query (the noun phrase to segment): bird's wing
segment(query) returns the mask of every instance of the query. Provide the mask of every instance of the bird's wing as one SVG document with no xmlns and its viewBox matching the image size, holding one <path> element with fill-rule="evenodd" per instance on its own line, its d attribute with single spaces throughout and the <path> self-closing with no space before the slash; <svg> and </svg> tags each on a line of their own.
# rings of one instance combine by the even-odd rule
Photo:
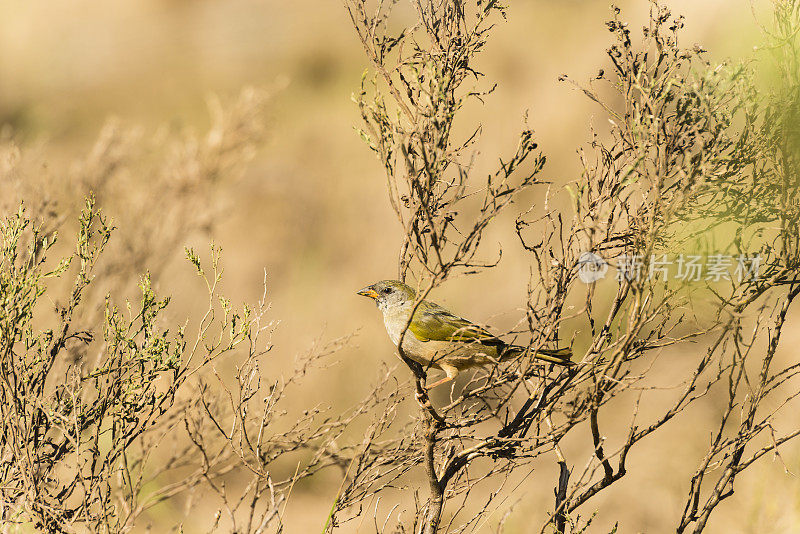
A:
<svg viewBox="0 0 800 534">
<path fill-rule="evenodd" d="M 415 313 L 409 328 L 417 339 L 424 342 L 428 341 L 477 342 L 487 345 L 505 345 L 502 341 L 483 328 L 453 314 L 444 308 L 434 303 L 423 301 Z"/>
</svg>

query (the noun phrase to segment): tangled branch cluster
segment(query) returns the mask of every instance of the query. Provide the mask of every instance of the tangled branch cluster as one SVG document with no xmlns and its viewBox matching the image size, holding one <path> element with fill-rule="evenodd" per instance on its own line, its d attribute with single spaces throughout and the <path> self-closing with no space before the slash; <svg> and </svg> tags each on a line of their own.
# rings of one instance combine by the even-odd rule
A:
<svg viewBox="0 0 800 534">
<path fill-rule="evenodd" d="M 469 495 L 482 484 L 490 483 L 490 500 L 500 494 L 511 473 L 553 459 L 558 465 L 555 506 L 541 531 L 580 532 L 591 522 L 578 514 L 587 502 L 626 475 L 628 453 L 647 436 L 670 427 L 690 405 L 709 395 L 727 395 L 715 436 L 691 481 L 684 511 L 676 521 L 678 531 L 702 531 L 718 503 L 732 494 L 736 475 L 798 434 L 796 424 L 777 432 L 797 395 L 797 366 L 775 358 L 782 327 L 798 291 L 796 130 L 799 7 L 792 1 L 776 3 L 773 51 L 782 72 L 781 82 L 769 96 L 763 98 L 751 71 L 743 65 L 713 65 L 699 47 L 684 49 L 678 43 L 684 21 L 656 3 L 638 42 L 616 8 L 608 27 L 615 41 L 608 51 L 611 68 L 587 86 L 572 83 L 607 113 L 610 130 L 594 133 L 591 145 L 580 152 L 582 175 L 565 188 L 574 206 L 571 218 L 548 206 L 534 206 L 517 219 L 516 232 L 535 269 L 528 290 L 527 325 L 531 352 L 558 340 L 567 330 L 580 357 L 574 369 L 542 368 L 528 358 L 478 374 L 445 406 L 433 408 L 424 389 L 424 371 L 413 364 L 421 413 L 423 462 L 430 490 L 428 501 L 417 504 L 414 523 L 397 529 L 424 532 L 478 530 L 490 514 L 490 502 L 457 522 Z M 548 187 L 535 179 L 545 162 L 527 129 L 514 156 L 485 181 L 475 177 L 468 151 L 481 131 L 478 125 L 464 141 L 452 139 L 453 119 L 466 100 L 489 94 L 464 86 L 481 78 L 472 67 L 503 7 L 494 2 L 413 2 L 418 22 L 393 30 L 391 3 L 345 2 L 375 75 L 369 92 L 363 84 L 357 99 L 367 129 L 361 134 L 385 166 L 392 205 L 405 232 L 399 265 L 401 278 L 416 266 L 421 300 L 437 284 L 466 269 L 492 267 L 475 261 L 482 231 L 523 189 Z M 764 268 L 758 277 L 730 277 L 690 284 L 649 276 L 628 276 L 585 284 L 578 277 L 586 252 L 616 264 L 637 257 L 637 272 L 648 273 L 659 256 L 704 250 L 736 257 L 758 257 Z M 656 383 L 652 371 L 660 358 L 681 347 L 683 375 L 670 405 L 645 421 L 637 414 Z M 604 444 L 601 419 L 610 408 L 630 411 L 630 428 L 614 451 Z M 588 423 L 592 459 L 580 469 L 559 445 Z M 483 199 L 479 208 L 463 213 L 458 226 L 452 214 L 465 202 L 468 192 Z M 461 503 L 443 527 L 443 511 L 447 502 Z"/>
</svg>

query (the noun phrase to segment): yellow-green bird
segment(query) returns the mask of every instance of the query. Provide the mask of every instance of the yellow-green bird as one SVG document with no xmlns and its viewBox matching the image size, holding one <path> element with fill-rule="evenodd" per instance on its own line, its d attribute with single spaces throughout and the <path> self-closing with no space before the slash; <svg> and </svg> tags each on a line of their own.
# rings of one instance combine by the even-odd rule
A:
<svg viewBox="0 0 800 534">
<path fill-rule="evenodd" d="M 384 280 L 359 290 L 358 294 L 374 299 L 384 318 L 384 324 L 391 340 L 397 346 L 402 335 L 402 349 L 404 354 L 427 369 L 432 367 L 443 371 L 447 376 L 428 387 L 432 388 L 452 380 L 463 370 L 478 366 L 492 364 L 519 356 L 525 351 L 524 347 L 507 344 L 483 328 L 453 314 L 437 304 L 424 300 L 414 309 L 416 292 L 406 284 L 395 280 Z M 572 353 L 569 348 L 554 350 L 541 349 L 533 355 L 537 359 L 561 365 L 574 365 L 570 360 Z M 413 318 L 409 322 L 413 310 Z M 408 328 L 403 336 L 407 324 Z"/>
</svg>

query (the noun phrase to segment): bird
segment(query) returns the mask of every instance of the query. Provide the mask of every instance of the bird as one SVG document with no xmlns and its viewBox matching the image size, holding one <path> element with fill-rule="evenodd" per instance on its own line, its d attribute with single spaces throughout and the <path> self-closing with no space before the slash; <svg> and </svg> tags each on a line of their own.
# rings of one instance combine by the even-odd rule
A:
<svg viewBox="0 0 800 534">
<path fill-rule="evenodd" d="M 383 280 L 359 290 L 357 294 L 374 299 L 383 316 L 385 327 L 392 342 L 398 346 L 402 337 L 401 354 L 427 368 L 434 368 L 443 371 L 447 375 L 427 388 L 430 389 L 454 380 L 462 370 L 493 364 L 520 356 L 527 348 L 506 343 L 482 327 L 455 315 L 440 305 L 426 300 L 417 303 L 415 290 L 406 284 L 396 280 Z M 536 359 L 564 366 L 575 365 L 571 360 L 572 352 L 568 347 L 554 350 L 540 349 L 532 354 Z"/>
</svg>

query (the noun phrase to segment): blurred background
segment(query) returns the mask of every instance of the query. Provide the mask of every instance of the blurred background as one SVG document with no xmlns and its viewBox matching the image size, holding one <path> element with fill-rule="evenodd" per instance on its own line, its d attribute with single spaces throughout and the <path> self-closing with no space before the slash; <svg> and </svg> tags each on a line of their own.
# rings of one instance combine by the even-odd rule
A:
<svg viewBox="0 0 800 534">
<path fill-rule="evenodd" d="M 361 121 L 351 97 L 367 64 L 344 7 L 334 0 L 147 0 L 104 2 L 84 0 L 5 0 L 0 3 L 0 125 L 26 146 L 45 151 L 50 180 L 60 180 L 59 172 L 86 158 L 110 116 L 126 128 L 139 128 L 145 138 L 167 131 L 206 131 L 210 125 L 209 101 L 232 102 L 244 86 L 263 88 L 269 96 L 263 118 L 266 135 L 241 179 L 214 191 L 213 203 L 223 206 L 211 231 L 186 236 L 185 243 L 215 242 L 223 248 L 226 295 L 236 301 L 257 301 L 265 269 L 272 319 L 280 320 L 266 372 L 276 377 L 316 341 L 356 333 L 355 341 L 338 354 L 336 365 L 307 379 L 307 401 L 345 409 L 366 394 L 377 375 L 378 363 L 398 364 L 375 307 L 354 291 L 381 278 L 394 278 L 401 234 L 388 203 L 382 167 L 353 130 Z M 481 59 L 481 70 L 499 86 L 483 108 L 470 110 L 470 120 L 483 122 L 476 173 L 489 168 L 500 155 L 513 151 L 525 111 L 548 161 L 543 177 L 561 185 L 578 177 L 576 149 L 589 141 L 588 124 L 605 120 L 596 105 L 557 78 L 562 74 L 585 81 L 603 67 L 610 36 L 603 23 L 610 15 L 606 2 L 572 0 L 548 1 L 517 0 L 510 5 L 508 20 L 500 24 Z M 675 426 L 638 447 L 632 455 L 630 475 L 590 504 L 599 511 L 592 528 L 607 533 L 618 520 L 621 533 L 671 531 L 705 442 L 701 431 L 675 435 Z M 484 253 L 492 259 L 502 247 L 504 257 L 497 269 L 451 281 L 434 293 L 434 299 L 469 318 L 507 331 L 522 317 L 530 263 L 514 240 L 513 217 L 539 198 L 531 197 L 487 231 Z M 765 461 L 740 479 L 736 495 L 718 508 L 708 532 L 800 532 L 800 484 L 781 462 Z M 701 43 L 713 60 L 750 57 L 760 40 L 756 19 L 766 5 L 740 0 L 668 1 L 687 20 L 683 44 Z M 335 472 L 296 487 L 285 512 L 290 532 L 319 532 L 341 479 Z M 508 522 L 508 532 L 536 532 L 552 504 L 552 472 L 535 472 L 515 492 L 516 505 Z M 190 316 L 206 297 L 183 259 L 182 244 L 176 247 L 157 289 L 173 296 L 172 312 L 176 318 Z M 649 2 L 639 0 L 618 2 L 634 29 L 645 22 Z M 152 511 L 141 524 L 158 533 L 171 512 L 168 506 Z M 693 410 L 683 424 L 703 428 L 703 408 Z M 796 447 L 783 454 L 789 470 L 799 465 Z M 786 332 L 785 345 L 799 339 L 797 332 Z M 137 228 L 120 226 L 119 233 L 135 233 Z M 346 524 L 342 531 L 355 533 L 357 525 Z M 202 525 L 186 524 L 187 532 Z M 395 370 L 404 379 L 407 369 Z"/>
</svg>

